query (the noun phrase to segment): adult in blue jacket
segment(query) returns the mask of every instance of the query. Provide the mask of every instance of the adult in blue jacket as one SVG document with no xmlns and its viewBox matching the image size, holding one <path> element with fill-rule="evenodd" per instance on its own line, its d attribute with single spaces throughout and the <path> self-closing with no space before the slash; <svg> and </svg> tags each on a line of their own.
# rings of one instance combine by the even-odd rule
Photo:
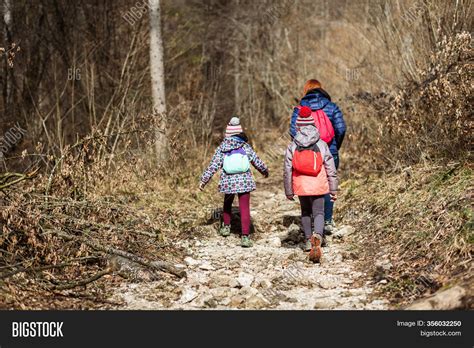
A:
<svg viewBox="0 0 474 348">
<path fill-rule="evenodd" d="M 328 144 L 330 151 L 334 158 L 336 168 L 339 168 L 339 150 L 342 144 L 346 130 L 346 125 L 341 111 L 337 105 L 331 101 L 331 97 L 329 95 L 322 87 L 318 80 L 310 80 L 306 82 L 304 90 L 304 95 L 300 102 L 300 106 L 309 106 L 313 111 L 322 109 L 326 114 L 334 127 L 335 136 L 332 141 Z M 333 219 L 333 211 L 334 203 L 328 194 L 325 198 L 325 233 L 333 233 L 335 226 Z M 296 121 L 299 109 L 296 106 L 291 117 L 290 128 L 290 134 L 293 138 L 296 134 Z"/>
</svg>

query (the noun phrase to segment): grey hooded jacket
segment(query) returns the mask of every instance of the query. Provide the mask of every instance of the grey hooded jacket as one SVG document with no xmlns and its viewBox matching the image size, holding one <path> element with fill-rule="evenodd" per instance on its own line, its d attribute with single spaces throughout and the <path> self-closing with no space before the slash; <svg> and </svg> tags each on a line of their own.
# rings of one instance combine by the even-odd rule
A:
<svg viewBox="0 0 474 348">
<path fill-rule="evenodd" d="M 285 194 L 289 196 L 294 195 L 292 181 L 292 165 L 293 155 L 298 145 L 304 147 L 308 147 L 316 143 L 320 150 L 327 175 L 330 193 L 336 193 L 338 186 L 337 172 L 333 157 L 326 143 L 320 139 L 320 135 L 318 130 L 314 125 L 309 125 L 301 128 L 294 138 L 292 143 L 288 147 L 285 155 L 284 168 L 284 182 Z"/>
</svg>

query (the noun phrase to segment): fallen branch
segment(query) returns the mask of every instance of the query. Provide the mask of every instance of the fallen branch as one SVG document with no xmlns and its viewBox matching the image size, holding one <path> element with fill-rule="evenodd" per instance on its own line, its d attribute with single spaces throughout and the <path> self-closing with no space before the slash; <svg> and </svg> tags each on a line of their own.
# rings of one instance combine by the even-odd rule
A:
<svg viewBox="0 0 474 348">
<path fill-rule="evenodd" d="M 120 256 L 128 259 L 143 266 L 148 267 L 155 270 L 172 274 L 180 278 L 186 277 L 186 272 L 177 268 L 169 262 L 163 261 L 151 261 L 137 255 L 118 249 L 101 245 L 96 242 L 91 241 L 79 236 L 73 236 L 64 232 L 55 230 L 49 230 L 48 232 L 52 233 L 66 240 L 71 241 L 75 241 L 80 242 L 88 246 L 97 251 L 100 251 L 109 254 Z"/>
<path fill-rule="evenodd" d="M 151 238 L 159 238 L 159 234 L 154 234 L 149 232 L 137 230 L 136 229 L 132 230 L 127 229 L 119 225 L 115 225 L 95 222 L 89 220 L 77 218 L 74 217 L 66 214 L 58 214 L 54 217 L 61 218 L 66 218 L 73 222 L 82 224 L 91 225 L 100 228 L 106 228 L 111 230 L 115 230 L 121 232 L 129 232 L 142 235 Z"/>
<path fill-rule="evenodd" d="M 99 297 L 97 297 L 97 294 L 91 295 L 93 296 L 82 293 L 76 292 L 61 292 L 52 290 L 52 293 L 56 296 L 64 298 L 71 298 L 84 300 L 90 301 L 95 303 L 106 304 L 112 305 L 116 307 L 124 305 L 123 304 L 123 302 L 118 302 L 103 298 Z"/>
<path fill-rule="evenodd" d="M 109 266 L 115 273 L 123 278 L 128 279 L 134 281 L 152 281 L 159 280 L 160 278 L 156 271 L 139 264 L 128 259 L 120 256 L 113 255 L 109 258 L 108 262 Z"/>
<path fill-rule="evenodd" d="M 54 265 L 47 265 L 34 268 L 28 267 L 22 267 L 18 269 L 13 270 L 0 275 L 0 279 L 4 279 L 12 276 L 19 273 L 26 272 L 37 272 L 58 268 L 62 268 L 75 265 L 74 264 L 74 262 L 82 261 L 86 260 L 87 261 L 91 260 L 98 259 L 98 257 L 87 257 L 83 258 L 73 259 L 66 262 Z"/>
<path fill-rule="evenodd" d="M 5 173 L 0 175 L 0 190 L 3 190 L 20 182 L 25 180 L 30 179 L 35 176 L 39 169 L 40 168 L 36 168 L 33 172 L 25 174 L 19 173 Z"/>
<path fill-rule="evenodd" d="M 79 281 L 74 282 L 61 285 L 56 285 L 51 287 L 50 290 L 66 290 L 76 288 L 74 287 L 84 286 L 97 280 L 106 275 L 113 273 L 114 272 L 110 269 L 106 269 L 106 270 L 101 271 L 90 277 Z"/>
</svg>

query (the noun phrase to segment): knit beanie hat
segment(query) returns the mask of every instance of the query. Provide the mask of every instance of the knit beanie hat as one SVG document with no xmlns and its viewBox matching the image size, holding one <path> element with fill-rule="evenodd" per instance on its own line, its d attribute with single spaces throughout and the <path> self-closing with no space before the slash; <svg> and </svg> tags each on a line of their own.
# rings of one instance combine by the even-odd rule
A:
<svg viewBox="0 0 474 348">
<path fill-rule="evenodd" d="M 235 116 L 231 118 L 231 119 L 227 126 L 225 134 L 225 137 L 231 137 L 231 136 L 239 134 L 243 132 L 243 130 L 240 124 L 240 119 L 237 117 Z"/>
<path fill-rule="evenodd" d="M 310 108 L 306 106 L 302 106 L 299 110 L 298 116 L 296 120 L 296 127 L 300 128 L 309 125 L 314 125 L 315 121 L 311 114 L 312 112 Z"/>
</svg>

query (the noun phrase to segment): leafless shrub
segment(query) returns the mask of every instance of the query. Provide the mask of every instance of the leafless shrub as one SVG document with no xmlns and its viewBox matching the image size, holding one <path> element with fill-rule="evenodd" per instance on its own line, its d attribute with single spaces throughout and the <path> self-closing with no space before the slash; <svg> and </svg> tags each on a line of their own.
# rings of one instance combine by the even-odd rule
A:
<svg viewBox="0 0 474 348">
<path fill-rule="evenodd" d="M 362 129 L 367 130 L 369 136 L 364 137 L 358 129 L 359 145 L 363 144 L 363 148 L 373 160 L 373 165 L 381 164 L 393 168 L 398 164 L 410 164 L 443 159 L 460 160 L 469 158 L 469 145 L 472 141 L 471 126 L 472 111 L 470 107 L 472 103 L 472 64 L 473 54 L 470 34 L 464 32 L 451 37 L 445 37 L 439 42 L 437 50 L 433 53 L 429 67 L 418 74 L 422 79 L 420 83 L 408 83 L 395 96 L 378 98 L 361 94 L 357 99 L 359 111 L 365 110 L 368 117 L 355 121 L 367 124 Z M 374 125 L 366 127 L 372 117 Z"/>
</svg>

